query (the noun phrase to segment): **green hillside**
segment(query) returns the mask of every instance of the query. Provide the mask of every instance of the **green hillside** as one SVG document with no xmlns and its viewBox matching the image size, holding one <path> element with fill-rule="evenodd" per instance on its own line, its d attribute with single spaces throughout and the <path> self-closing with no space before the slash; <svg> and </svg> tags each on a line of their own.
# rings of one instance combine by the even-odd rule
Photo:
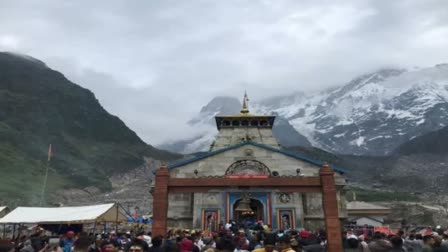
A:
<svg viewBox="0 0 448 252">
<path fill-rule="evenodd" d="M 102 108 L 93 93 L 66 79 L 61 73 L 52 70 L 38 60 L 6 53 L 0 53 L 0 174 L 0 201 L 12 204 L 33 205 L 38 203 L 44 177 L 49 143 L 53 146 L 53 157 L 50 163 L 50 172 L 48 187 L 49 193 L 63 188 L 95 186 L 106 191 L 111 186 L 107 178 L 110 174 L 123 172 L 143 164 L 143 156 L 151 157 L 161 160 L 172 160 L 180 156 L 159 150 L 145 143 L 117 117 L 110 114 Z"/>
</svg>

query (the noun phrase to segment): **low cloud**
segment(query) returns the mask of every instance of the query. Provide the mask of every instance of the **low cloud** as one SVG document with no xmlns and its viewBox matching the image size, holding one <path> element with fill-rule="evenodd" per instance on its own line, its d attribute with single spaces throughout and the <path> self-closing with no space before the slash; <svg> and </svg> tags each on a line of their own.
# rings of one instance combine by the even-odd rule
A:
<svg viewBox="0 0 448 252">
<path fill-rule="evenodd" d="M 51 67 L 62 72 L 71 80 L 93 91 L 107 110 L 121 118 L 146 141 L 153 144 L 195 133 L 197 129 L 190 129 L 185 123 L 207 102 L 216 95 L 240 96 L 246 88 L 253 99 L 299 91 L 309 91 L 342 84 L 357 75 L 386 66 L 428 66 L 443 62 L 448 58 L 448 1 L 354 1 L 240 1 L 103 1 L 9 0 L 0 2 L 0 49 L 28 54 L 44 61 Z"/>
</svg>

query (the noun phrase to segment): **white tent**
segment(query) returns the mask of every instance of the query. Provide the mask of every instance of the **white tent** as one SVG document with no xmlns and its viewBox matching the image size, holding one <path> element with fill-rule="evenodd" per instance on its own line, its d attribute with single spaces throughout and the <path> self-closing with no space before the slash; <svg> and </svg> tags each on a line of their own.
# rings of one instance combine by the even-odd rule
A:
<svg viewBox="0 0 448 252">
<path fill-rule="evenodd" d="M 100 222 L 115 222 L 126 221 L 127 218 L 124 212 L 118 204 L 106 204 L 89 206 L 71 207 L 39 208 L 41 207 L 19 207 L 10 212 L 10 213 L 1 219 L 0 218 L 0 223 L 11 224 L 76 224 Z"/>
</svg>

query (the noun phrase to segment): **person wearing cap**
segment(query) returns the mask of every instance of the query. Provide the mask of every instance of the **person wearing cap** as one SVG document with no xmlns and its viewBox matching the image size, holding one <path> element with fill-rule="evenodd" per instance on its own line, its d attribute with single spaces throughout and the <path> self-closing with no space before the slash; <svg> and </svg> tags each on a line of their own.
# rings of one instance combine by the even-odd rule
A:
<svg viewBox="0 0 448 252">
<path fill-rule="evenodd" d="M 60 246 L 63 250 L 63 252 L 71 252 L 74 243 L 74 239 L 75 233 L 72 231 L 68 231 L 66 234 L 66 238 L 62 241 L 61 242 Z"/>
</svg>

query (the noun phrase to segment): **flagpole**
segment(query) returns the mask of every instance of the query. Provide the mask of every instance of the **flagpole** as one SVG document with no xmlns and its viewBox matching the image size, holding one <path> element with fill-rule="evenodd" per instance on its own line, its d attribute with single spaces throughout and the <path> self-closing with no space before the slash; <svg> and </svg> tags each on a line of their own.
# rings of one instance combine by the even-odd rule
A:
<svg viewBox="0 0 448 252">
<path fill-rule="evenodd" d="M 43 203 L 44 199 L 44 197 L 47 185 L 48 175 L 49 169 L 49 165 L 51 157 L 52 148 L 51 144 L 49 145 L 48 158 L 46 164 L 46 170 L 44 180 L 43 186 L 42 190 L 41 195 L 39 206 L 41 207 Z"/>
</svg>

